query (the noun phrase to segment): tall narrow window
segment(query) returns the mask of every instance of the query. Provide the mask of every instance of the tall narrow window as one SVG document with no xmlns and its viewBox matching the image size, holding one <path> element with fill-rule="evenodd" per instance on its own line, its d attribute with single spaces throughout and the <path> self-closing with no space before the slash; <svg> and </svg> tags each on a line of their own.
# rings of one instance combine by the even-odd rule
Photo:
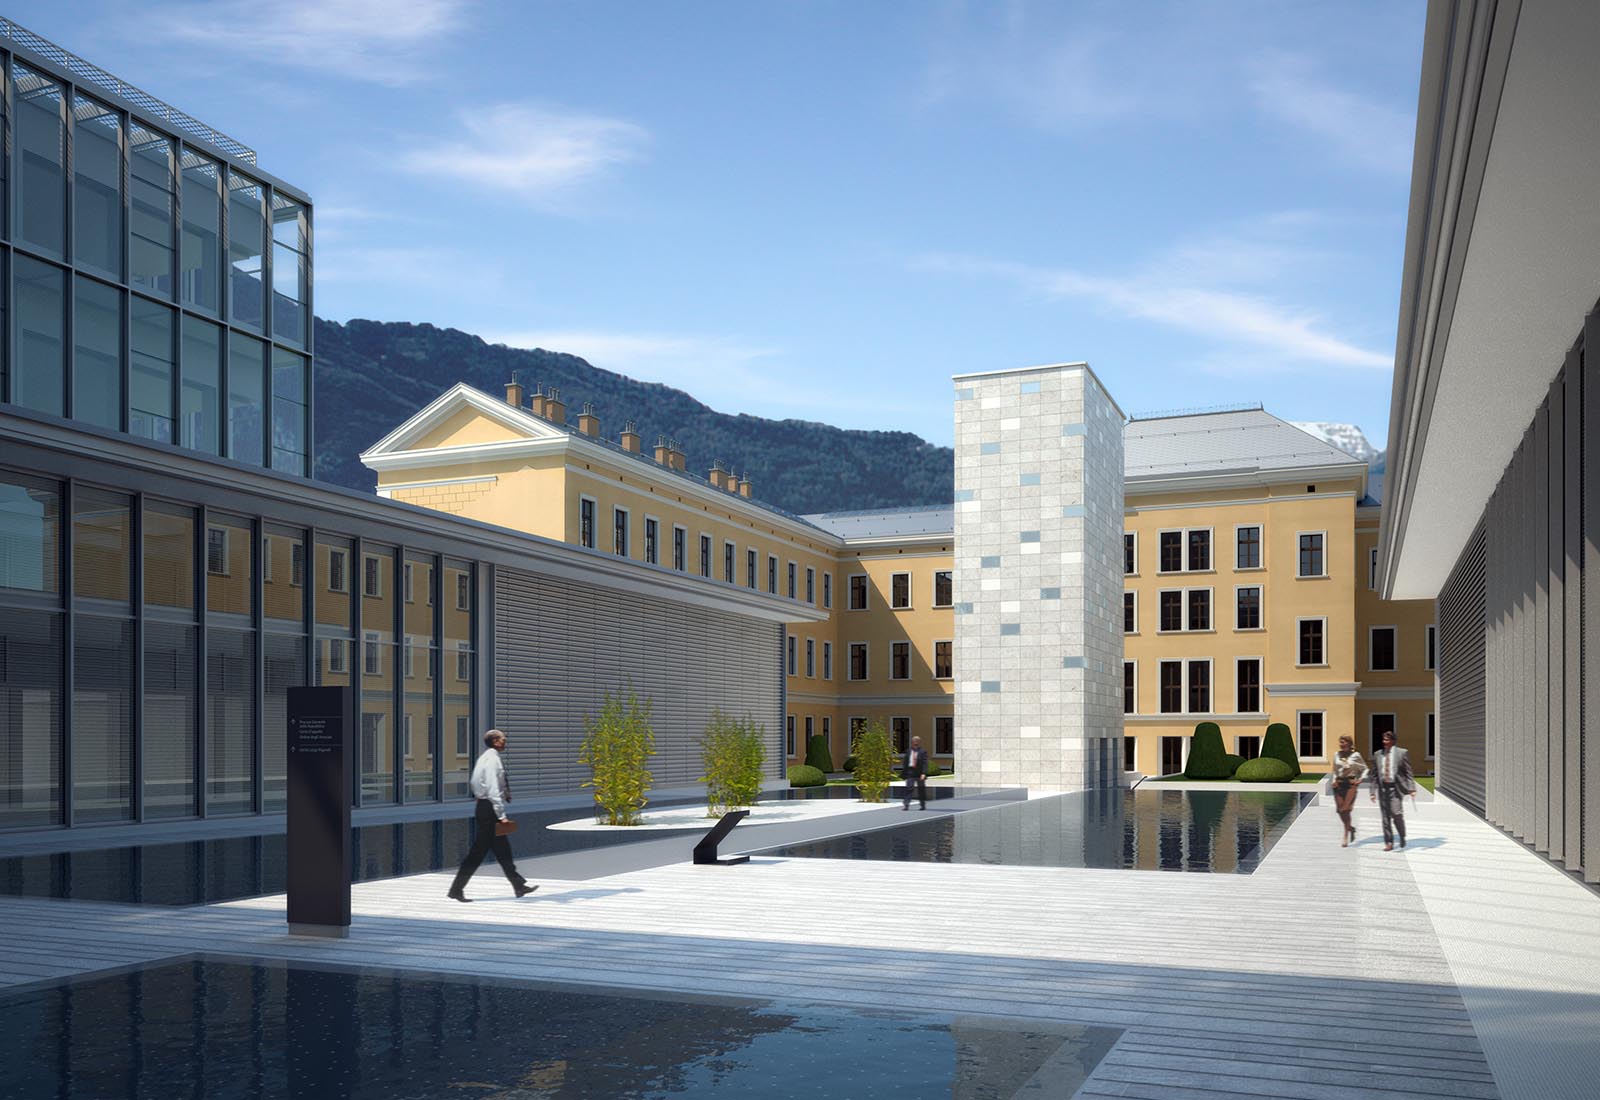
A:
<svg viewBox="0 0 1600 1100">
<path fill-rule="evenodd" d="M 675 527 L 673 533 L 673 569 L 680 571 L 686 570 L 686 529 L 679 527 Z"/>
<path fill-rule="evenodd" d="M 179 279 L 181 300 L 186 305 L 213 313 L 220 313 L 222 276 L 221 213 L 221 170 L 215 162 L 186 149 L 183 155 L 181 172 L 182 230 L 179 260 Z"/>
<path fill-rule="evenodd" d="M 896 641 L 891 643 L 891 679 L 898 680 L 907 680 L 911 678 L 910 667 L 910 643 L 905 641 Z"/>
<path fill-rule="evenodd" d="M 1436 714 L 1431 712 L 1426 715 L 1426 739 L 1425 750 L 1427 759 L 1434 759 L 1437 754 L 1436 736 L 1437 732 Z"/>
<path fill-rule="evenodd" d="M 122 337 L 122 291 L 102 283 L 80 276 L 75 281 L 74 313 L 73 418 L 113 430 L 121 430 L 123 412 Z"/>
<path fill-rule="evenodd" d="M 787 583 L 787 596 L 791 599 L 796 599 L 798 594 L 797 571 L 797 564 L 791 560 L 787 565 L 786 577 Z"/>
<path fill-rule="evenodd" d="M 1298 728 L 1299 754 L 1301 758 L 1319 759 L 1325 756 L 1324 741 L 1324 712 L 1308 711 L 1298 713 Z"/>
<path fill-rule="evenodd" d="M 731 584 L 735 583 L 735 560 L 736 546 L 731 542 L 725 542 L 723 557 L 723 578 L 725 582 Z"/>
<path fill-rule="evenodd" d="M 704 577 L 709 579 L 712 575 L 712 539 L 710 535 L 702 534 L 699 540 L 700 574 Z"/>
<path fill-rule="evenodd" d="M 1298 576 L 1302 578 L 1319 578 L 1326 575 L 1324 558 L 1325 538 L 1322 533 L 1301 533 L 1298 538 L 1299 549 Z"/>
<path fill-rule="evenodd" d="M 1124 661 L 1123 686 L 1123 701 L 1125 714 L 1136 714 L 1136 687 L 1137 665 L 1135 661 Z"/>
<path fill-rule="evenodd" d="M 131 342 L 131 384 L 129 429 L 133 434 L 169 444 L 175 441 L 174 428 L 174 310 L 134 295 L 130 300 Z"/>
<path fill-rule="evenodd" d="M 1125 591 L 1123 595 L 1123 629 L 1125 634 L 1132 634 L 1137 632 L 1137 592 Z"/>
<path fill-rule="evenodd" d="M 129 280 L 132 285 L 147 292 L 170 300 L 173 294 L 174 230 L 176 179 L 173 142 L 136 122 L 129 125 Z"/>
<path fill-rule="evenodd" d="M 771 594 L 776 595 L 778 591 L 778 560 L 776 556 L 769 555 L 767 561 L 767 591 Z"/>
<path fill-rule="evenodd" d="M 1368 564 L 1369 568 L 1368 585 L 1369 590 L 1377 590 L 1378 556 L 1378 551 L 1376 547 L 1369 550 L 1369 557 Z"/>
<path fill-rule="evenodd" d="M 74 257 L 77 264 L 116 278 L 122 275 L 121 117 L 108 108 L 79 94 L 73 104 L 73 211 Z"/>
<path fill-rule="evenodd" d="M 1394 671 L 1396 667 L 1396 630 L 1392 627 L 1372 627 L 1370 633 L 1370 655 L 1369 668 L 1373 671 Z"/>
<path fill-rule="evenodd" d="M 1159 571 L 1164 572 L 1178 572 L 1183 570 L 1183 531 L 1161 531 L 1159 535 Z"/>
<path fill-rule="evenodd" d="M 934 607 L 950 607 L 953 603 L 953 573 L 949 570 L 939 570 L 934 573 Z"/>
<path fill-rule="evenodd" d="M 629 515 L 626 509 L 614 508 L 613 523 L 613 553 L 619 556 L 627 557 L 630 553 L 629 540 Z"/>
<path fill-rule="evenodd" d="M 1124 532 L 1124 575 L 1137 575 L 1136 534 L 1132 532 Z"/>
<path fill-rule="evenodd" d="M 1436 625 L 1430 625 L 1425 626 L 1424 669 L 1430 671 L 1436 670 Z"/>
<path fill-rule="evenodd" d="M 1237 527 L 1236 540 L 1236 569 L 1255 569 L 1261 567 L 1261 527 L 1256 525 Z"/>
<path fill-rule="evenodd" d="M 1159 666 L 1159 702 L 1160 712 L 1166 714 L 1183 713 L 1183 663 L 1179 661 L 1160 661 Z"/>
<path fill-rule="evenodd" d="M 273 259 L 272 264 L 273 338 L 301 346 L 305 345 L 306 313 L 309 279 L 309 229 L 304 206 L 275 191 L 272 198 Z"/>
<path fill-rule="evenodd" d="M 65 272 L 59 267 L 18 254 L 13 258 L 14 280 L 14 329 L 11 362 L 13 368 L 11 401 L 24 407 L 59 416 L 65 413 L 66 362 L 65 323 L 67 285 Z"/>
<path fill-rule="evenodd" d="M 948 756 L 953 754 L 953 735 L 954 721 L 952 716 L 941 715 L 934 718 L 935 745 L 934 751 L 935 755 Z"/>
<path fill-rule="evenodd" d="M 266 348 L 265 342 L 237 333 L 230 333 L 228 371 L 228 455 L 235 460 L 258 466 L 265 464 Z"/>
<path fill-rule="evenodd" d="M 1319 666 L 1326 663 L 1325 648 L 1325 638 L 1326 622 L 1322 619 L 1301 619 L 1298 624 L 1298 664 L 1305 666 Z"/>
<path fill-rule="evenodd" d="M 911 577 L 909 573 L 893 573 L 891 577 L 891 607 L 895 609 L 908 609 L 911 605 Z"/>
<path fill-rule="evenodd" d="M 1159 593 L 1159 630 L 1164 632 L 1179 631 L 1183 630 L 1183 592 L 1179 590 L 1164 590 Z"/>
<path fill-rule="evenodd" d="M 940 640 L 934 642 L 934 674 L 936 679 L 950 679 L 953 675 L 953 642 L 948 640 Z"/>
<path fill-rule="evenodd" d="M 645 534 L 644 551 L 645 561 L 651 564 L 658 564 L 658 520 L 648 517 L 645 521 Z"/>
<path fill-rule="evenodd" d="M 1188 679 L 1189 713 L 1209 713 L 1211 709 L 1211 663 L 1207 660 L 1192 660 L 1188 662 Z"/>
<path fill-rule="evenodd" d="M 805 675 L 809 678 L 814 678 L 816 674 L 816 640 L 808 638 L 805 642 Z"/>
<path fill-rule="evenodd" d="M 1259 713 L 1261 709 L 1261 662 L 1259 658 L 1240 658 L 1236 663 L 1237 690 L 1236 695 L 1236 709 L 1238 713 L 1245 714 Z"/>
<path fill-rule="evenodd" d="M 809 566 L 806 570 L 805 598 L 807 603 L 814 605 L 816 601 L 816 570 Z"/>
<path fill-rule="evenodd" d="M 14 221 L 11 229 L 17 239 L 57 257 L 65 256 L 66 217 L 64 96 L 61 86 L 15 61 L 12 66 L 14 82 Z"/>
<path fill-rule="evenodd" d="M 308 454 L 309 427 L 307 418 L 308 372 L 306 357 L 275 346 L 272 350 L 271 398 L 272 422 L 271 426 L 272 468 L 280 472 L 310 477 Z"/>
<path fill-rule="evenodd" d="M 1236 630 L 1256 630 L 1262 627 L 1261 587 L 1257 586 L 1246 586 L 1236 589 Z"/>
<path fill-rule="evenodd" d="M 234 322 L 260 330 L 264 325 L 265 306 L 263 282 L 266 224 L 264 187 L 248 177 L 230 171 L 228 179 L 228 228 L 231 316 Z"/>
<path fill-rule="evenodd" d="M 848 657 L 848 679 L 855 681 L 867 680 L 868 676 L 868 654 L 867 643 L 861 642 L 853 642 L 849 644 Z"/>
<path fill-rule="evenodd" d="M 1187 533 L 1187 567 L 1189 571 L 1206 571 L 1211 569 L 1211 534 L 1209 530 L 1192 530 Z"/>
<path fill-rule="evenodd" d="M 594 501 L 585 498 L 580 500 L 580 544 L 585 547 L 593 549 L 596 545 L 596 517 L 595 513 L 596 505 Z"/>
<path fill-rule="evenodd" d="M 832 586 L 831 582 L 833 574 L 825 572 L 822 577 L 822 594 L 823 598 L 822 605 L 825 609 L 831 609 L 832 603 L 832 598 L 831 594 Z"/>
<path fill-rule="evenodd" d="M 222 329 L 192 316 L 184 316 L 183 323 L 182 386 L 181 393 L 181 444 L 186 447 L 214 454 L 221 454 L 221 416 L 220 393 L 222 347 Z"/>
<path fill-rule="evenodd" d="M 866 610 L 868 605 L 868 597 L 867 576 L 858 574 L 849 577 L 848 604 L 849 610 Z"/>
<path fill-rule="evenodd" d="M 746 550 L 746 586 L 754 590 L 758 584 L 759 554 L 753 547 Z"/>
<path fill-rule="evenodd" d="M 1192 589 L 1187 592 L 1187 606 L 1188 614 L 1187 629 L 1191 631 L 1205 631 L 1211 629 L 1211 606 L 1210 601 L 1211 593 L 1210 589 Z"/>
<path fill-rule="evenodd" d="M 786 644 L 786 667 L 787 675 L 792 676 L 797 675 L 797 641 L 794 635 L 787 635 Z"/>
<path fill-rule="evenodd" d="M 825 640 L 822 644 L 822 674 L 824 679 L 828 680 L 832 679 L 832 643 Z"/>
</svg>

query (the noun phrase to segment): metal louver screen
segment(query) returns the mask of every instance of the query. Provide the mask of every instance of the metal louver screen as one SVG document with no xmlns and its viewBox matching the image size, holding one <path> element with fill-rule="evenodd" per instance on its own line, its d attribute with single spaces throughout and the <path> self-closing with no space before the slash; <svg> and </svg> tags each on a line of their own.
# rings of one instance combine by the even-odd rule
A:
<svg viewBox="0 0 1600 1100">
<path fill-rule="evenodd" d="M 1485 533 L 1481 524 L 1460 558 L 1438 600 L 1438 689 L 1439 693 L 1438 742 L 1438 785 L 1447 795 L 1481 813 L 1485 811 Z"/>
</svg>

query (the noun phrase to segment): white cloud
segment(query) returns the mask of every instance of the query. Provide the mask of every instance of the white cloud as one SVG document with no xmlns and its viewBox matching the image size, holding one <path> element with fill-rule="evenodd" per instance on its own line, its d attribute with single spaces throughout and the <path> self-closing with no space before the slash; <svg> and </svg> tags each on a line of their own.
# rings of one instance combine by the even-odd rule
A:
<svg viewBox="0 0 1600 1100">
<path fill-rule="evenodd" d="M 212 3 L 138 7 L 139 33 L 154 34 L 211 49 L 243 54 L 275 64 L 316 69 L 319 73 L 398 85 L 427 79 L 425 49 L 460 27 L 471 0 L 275 0 L 265 5 L 243 0 L 222 0 Z"/>
<path fill-rule="evenodd" d="M 623 120 L 573 112 L 535 104 L 504 103 L 460 115 L 467 138 L 452 142 L 424 141 L 400 163 L 417 174 L 460 180 L 488 190 L 503 192 L 537 206 L 559 205 L 579 185 L 592 182 L 617 166 L 640 158 L 650 135 L 641 127 Z"/>
<path fill-rule="evenodd" d="M 1319 79 L 1308 59 L 1276 50 L 1256 64 L 1249 86 L 1261 111 L 1329 146 L 1338 158 L 1376 171 L 1404 175 L 1410 172 L 1413 148 L 1414 120 L 1410 113 L 1373 101 Z"/>
</svg>

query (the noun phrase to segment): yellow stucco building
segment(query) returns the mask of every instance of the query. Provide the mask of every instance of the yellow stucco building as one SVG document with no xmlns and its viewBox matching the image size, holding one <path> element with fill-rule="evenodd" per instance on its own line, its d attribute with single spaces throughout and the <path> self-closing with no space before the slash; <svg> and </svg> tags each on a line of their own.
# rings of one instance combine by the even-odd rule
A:
<svg viewBox="0 0 1600 1100">
<path fill-rule="evenodd" d="M 1367 752 L 1374 732 L 1392 726 L 1420 763 L 1428 754 L 1432 705 L 1431 604 L 1381 602 L 1372 587 L 1377 518 L 1365 464 L 1259 409 L 1131 421 L 1126 430 L 1125 768 L 1152 775 L 1181 770 L 1195 723 L 1216 721 L 1230 751 L 1254 756 L 1268 722 L 1283 721 L 1293 730 L 1308 771 L 1323 767 L 1339 736 L 1350 732 Z M 916 734 L 946 766 L 953 751 L 953 516 L 950 506 L 797 516 L 758 501 L 750 482 L 715 463 L 705 478 L 691 473 L 676 441 L 661 439 L 648 452 L 630 422 L 613 442 L 586 405 L 571 426 L 559 394 L 529 393 L 513 382 L 502 400 L 460 383 L 361 456 L 377 474 L 379 495 L 633 559 L 643 567 L 699 575 L 711 583 L 745 586 L 807 605 L 785 636 L 786 748 L 791 764 L 804 760 L 808 735 L 827 737 L 834 764 L 843 764 L 853 727 L 879 720 L 901 746 Z"/>
</svg>

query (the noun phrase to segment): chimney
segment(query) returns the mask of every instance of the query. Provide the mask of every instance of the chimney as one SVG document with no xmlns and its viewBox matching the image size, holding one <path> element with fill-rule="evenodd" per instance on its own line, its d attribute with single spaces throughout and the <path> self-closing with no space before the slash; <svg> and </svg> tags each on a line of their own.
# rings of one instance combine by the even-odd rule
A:
<svg viewBox="0 0 1600 1100">
<path fill-rule="evenodd" d="M 512 406 L 521 409 L 524 399 L 524 388 L 514 374 L 505 386 L 505 401 Z"/>
<path fill-rule="evenodd" d="M 687 457 L 676 439 L 671 439 L 669 443 L 669 464 L 671 468 L 684 472 L 687 470 Z"/>
<path fill-rule="evenodd" d="M 545 417 L 546 399 L 542 391 L 542 387 L 539 383 L 535 383 L 531 400 L 531 409 L 535 416 Z"/>
<path fill-rule="evenodd" d="M 547 419 L 560 426 L 564 426 L 566 422 L 566 406 L 560 399 L 560 392 L 558 388 L 552 387 L 546 398 L 544 415 Z"/>
<path fill-rule="evenodd" d="M 578 419 L 578 425 L 580 432 L 591 437 L 598 437 L 600 433 L 600 420 L 594 413 L 593 403 L 585 402 L 582 407 L 582 411 Z"/>
<path fill-rule="evenodd" d="M 725 475 L 721 459 L 715 461 L 708 475 L 708 479 L 712 486 L 720 490 L 726 490 Z"/>
<path fill-rule="evenodd" d="M 656 463 L 672 468 L 671 448 L 665 435 L 660 435 L 654 449 L 654 456 Z"/>
<path fill-rule="evenodd" d="M 737 484 L 737 491 L 740 496 L 744 498 L 751 498 L 752 494 L 751 483 L 747 476 L 740 475 Z"/>
<path fill-rule="evenodd" d="M 619 438 L 620 445 L 624 451 L 634 454 L 640 453 L 641 447 L 641 438 L 637 430 L 636 422 L 630 420 L 625 422 L 624 426 Z"/>
</svg>

